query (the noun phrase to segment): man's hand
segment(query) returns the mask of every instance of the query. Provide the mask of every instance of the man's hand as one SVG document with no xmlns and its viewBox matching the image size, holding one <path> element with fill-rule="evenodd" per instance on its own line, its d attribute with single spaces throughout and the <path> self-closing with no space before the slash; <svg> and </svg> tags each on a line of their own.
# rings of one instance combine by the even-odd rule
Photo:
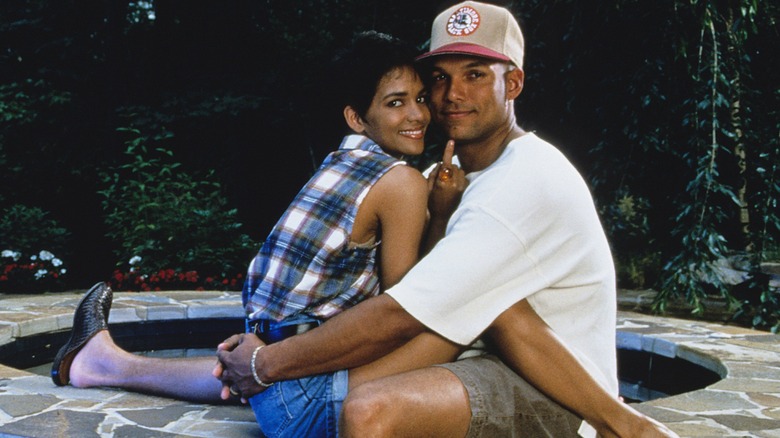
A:
<svg viewBox="0 0 780 438">
<path fill-rule="evenodd" d="M 460 202 L 461 197 L 468 184 L 464 171 L 452 163 L 454 152 L 454 140 L 449 140 L 444 150 L 442 162 L 435 167 L 428 176 L 428 186 L 429 190 L 428 209 L 430 215 L 427 232 L 421 251 L 421 255 L 427 254 L 445 234 L 447 223 Z"/>
<path fill-rule="evenodd" d="M 223 382 L 223 386 L 220 397 L 225 400 L 236 394 L 240 395 L 242 402 L 246 403 L 248 398 L 264 390 L 255 380 L 251 368 L 251 357 L 256 348 L 265 344 L 253 333 L 234 335 L 219 344 L 217 348 L 217 355 L 218 361 L 212 373 L 217 378 Z"/>
<path fill-rule="evenodd" d="M 658 421 L 644 415 L 635 410 L 626 404 L 623 404 L 626 413 L 619 413 L 611 419 L 616 425 L 601 425 L 601 427 L 596 427 L 600 437 L 607 438 L 615 437 L 650 438 L 679 438 L 679 435 L 663 424 Z"/>
<path fill-rule="evenodd" d="M 468 184 L 464 171 L 452 163 L 454 152 L 454 140 L 449 140 L 443 152 L 442 162 L 431 172 L 428 178 L 428 185 L 430 194 L 428 206 L 432 219 L 438 219 L 446 222 L 457 207 L 463 192 Z"/>
</svg>

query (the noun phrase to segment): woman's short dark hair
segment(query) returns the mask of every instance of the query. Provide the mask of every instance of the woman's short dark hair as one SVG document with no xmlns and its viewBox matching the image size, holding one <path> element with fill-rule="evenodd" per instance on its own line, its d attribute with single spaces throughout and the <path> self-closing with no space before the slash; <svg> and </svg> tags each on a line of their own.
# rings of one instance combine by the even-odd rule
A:
<svg viewBox="0 0 780 438">
<path fill-rule="evenodd" d="M 374 31 L 360 32 L 355 36 L 350 47 L 343 49 L 336 54 L 332 64 L 330 85 L 336 100 L 342 109 L 349 105 L 363 118 L 370 105 L 380 81 L 388 73 L 395 69 L 407 66 L 415 68 L 414 59 L 418 53 L 415 47 L 387 34 Z"/>
</svg>

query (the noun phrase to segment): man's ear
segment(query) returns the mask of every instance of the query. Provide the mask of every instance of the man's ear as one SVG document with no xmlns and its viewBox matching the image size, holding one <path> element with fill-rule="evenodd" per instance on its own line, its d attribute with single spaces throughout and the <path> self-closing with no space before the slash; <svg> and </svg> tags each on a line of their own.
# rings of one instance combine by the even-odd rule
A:
<svg viewBox="0 0 780 438">
<path fill-rule="evenodd" d="M 513 100 L 517 98 L 522 91 L 524 82 L 524 73 L 522 69 L 518 68 L 514 68 L 507 71 L 505 75 L 506 81 L 506 86 L 507 100 Z"/>
<path fill-rule="evenodd" d="M 350 129 L 359 134 L 362 134 L 365 130 L 362 119 L 355 109 L 350 106 L 346 106 L 343 112 L 345 120 Z"/>
</svg>

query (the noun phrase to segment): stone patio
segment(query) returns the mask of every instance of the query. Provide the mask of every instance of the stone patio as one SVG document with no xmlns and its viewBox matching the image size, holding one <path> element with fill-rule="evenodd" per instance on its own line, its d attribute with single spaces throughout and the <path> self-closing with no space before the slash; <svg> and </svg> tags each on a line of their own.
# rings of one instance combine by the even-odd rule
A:
<svg viewBox="0 0 780 438">
<path fill-rule="evenodd" d="M 619 312 L 617 344 L 620 349 L 644 351 L 671 358 L 677 357 L 715 372 L 724 378 L 706 388 L 633 405 L 639 410 L 667 424 L 683 437 L 780 437 L 780 336 L 726 325 L 654 316 L 623 310 Z M 250 409 L 240 406 L 217 406 L 183 402 L 109 389 L 79 389 L 55 386 L 48 377 L 0 365 L 0 436 L 48 437 L 53 436 L 152 437 L 185 436 L 210 437 L 247 437 L 260 435 Z M 116 293 L 109 321 L 118 327 L 125 323 L 140 323 L 151 321 L 181 321 L 198 323 L 208 329 L 214 320 L 241 320 L 240 294 L 227 292 L 159 292 L 155 293 Z M 0 296 L 0 348 L 9 349 L 12 342 L 23 342 L 43 333 L 61 332 L 71 326 L 73 309 L 80 298 L 80 294 L 53 294 L 42 296 Z M 622 309 L 641 308 L 648 300 L 642 293 L 624 293 L 620 300 Z M 44 345 L 51 355 L 60 345 Z M 198 354 L 185 350 L 180 354 Z"/>
</svg>

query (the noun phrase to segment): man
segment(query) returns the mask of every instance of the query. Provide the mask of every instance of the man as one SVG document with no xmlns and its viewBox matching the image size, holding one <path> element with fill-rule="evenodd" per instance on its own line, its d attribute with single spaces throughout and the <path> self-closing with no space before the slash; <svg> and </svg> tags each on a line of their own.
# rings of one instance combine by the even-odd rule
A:
<svg viewBox="0 0 780 438">
<path fill-rule="evenodd" d="M 213 372 L 229 387 L 235 387 L 247 398 L 278 381 L 367 364 L 403 345 L 428 329 L 457 344 L 466 345 L 485 333 L 520 377 L 492 355 L 481 356 L 374 380 L 350 390 L 343 407 L 341 433 L 345 436 L 552 436 L 593 435 L 594 430 L 569 411 L 574 411 L 605 436 L 676 436 L 671 431 L 617 401 L 615 350 L 615 284 L 610 252 L 587 187 L 577 172 L 554 147 L 517 127 L 513 102 L 523 89 L 523 37 L 517 22 L 506 9 L 469 1 L 447 9 L 434 20 L 430 51 L 420 60 L 430 64 L 432 117 L 456 146 L 456 152 L 470 183 L 448 225 L 446 236 L 395 287 L 340 314 L 316 329 L 264 347 L 251 333 L 230 338 L 218 348 L 220 363 Z"/>
</svg>

